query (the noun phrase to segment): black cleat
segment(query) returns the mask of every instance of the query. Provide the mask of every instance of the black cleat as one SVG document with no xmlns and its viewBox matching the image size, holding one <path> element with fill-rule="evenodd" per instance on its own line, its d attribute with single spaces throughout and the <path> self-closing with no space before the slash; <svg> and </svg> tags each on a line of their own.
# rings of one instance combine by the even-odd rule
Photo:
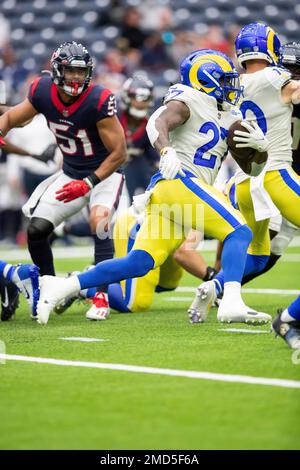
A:
<svg viewBox="0 0 300 470">
<path fill-rule="evenodd" d="M 1 313 L 1 321 L 8 321 L 14 314 L 19 305 L 19 291 L 17 287 L 11 282 L 4 279 L 0 283 L 0 291 L 2 308 Z"/>
<path fill-rule="evenodd" d="M 278 314 L 272 323 L 272 327 L 276 335 L 281 337 L 292 349 L 300 349 L 300 323 L 295 321 L 296 322 L 285 322 L 281 320 L 281 314 L 283 310 L 279 309 L 277 312 Z"/>
</svg>

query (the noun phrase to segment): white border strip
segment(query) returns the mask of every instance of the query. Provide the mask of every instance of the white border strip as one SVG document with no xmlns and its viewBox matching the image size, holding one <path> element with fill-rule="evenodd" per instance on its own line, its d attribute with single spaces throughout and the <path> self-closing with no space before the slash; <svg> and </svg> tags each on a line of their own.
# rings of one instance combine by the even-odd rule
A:
<svg viewBox="0 0 300 470">
<path fill-rule="evenodd" d="M 218 381 L 236 383 L 241 383 L 289 388 L 300 389 L 300 381 L 273 378 L 269 378 L 246 376 L 215 373 L 178 370 L 147 367 L 122 364 L 101 363 L 76 361 L 34 357 L 17 355 L 0 354 L 0 360 L 9 360 L 45 364 L 49 364 L 63 366 L 68 366 L 112 370 L 160 375 L 192 378 Z"/>
</svg>

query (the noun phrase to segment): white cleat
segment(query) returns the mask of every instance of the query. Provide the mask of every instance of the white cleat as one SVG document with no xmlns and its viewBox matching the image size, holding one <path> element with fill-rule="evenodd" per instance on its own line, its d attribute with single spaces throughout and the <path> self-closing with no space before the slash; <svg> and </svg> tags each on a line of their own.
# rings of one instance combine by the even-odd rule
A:
<svg viewBox="0 0 300 470">
<path fill-rule="evenodd" d="M 110 309 L 108 301 L 108 297 L 107 293 L 97 292 L 93 298 L 92 300 L 93 304 L 91 308 L 87 311 L 86 316 L 87 319 L 92 320 L 101 320 L 99 321 L 105 320 L 108 316 L 110 312 Z"/>
<path fill-rule="evenodd" d="M 217 317 L 218 321 L 226 323 L 235 323 L 258 324 L 264 324 L 272 321 L 272 316 L 263 312 L 258 312 L 249 307 L 242 302 L 236 303 L 232 303 L 229 305 L 227 301 L 225 303 L 221 301 L 220 305 L 218 309 Z"/>
<path fill-rule="evenodd" d="M 37 319 L 38 323 L 43 324 L 47 324 L 50 314 L 57 304 L 74 292 L 75 294 L 74 285 L 70 284 L 71 278 L 63 278 L 52 276 L 47 276 L 47 275 L 40 278 L 40 296 L 37 307 Z"/>
<path fill-rule="evenodd" d="M 189 309 L 188 308 L 188 313 L 191 323 L 201 323 L 205 321 L 210 309 L 212 305 L 215 301 L 217 297 L 215 283 L 212 281 L 208 281 L 201 284 L 196 290 L 196 295 Z"/>
</svg>

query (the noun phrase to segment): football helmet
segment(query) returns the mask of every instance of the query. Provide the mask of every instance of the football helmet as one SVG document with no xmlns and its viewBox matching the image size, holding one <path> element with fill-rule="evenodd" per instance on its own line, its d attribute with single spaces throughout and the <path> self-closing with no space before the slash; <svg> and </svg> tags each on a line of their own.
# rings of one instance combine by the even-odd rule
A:
<svg viewBox="0 0 300 470">
<path fill-rule="evenodd" d="M 153 90 L 154 86 L 152 81 L 148 77 L 146 74 L 136 74 L 132 77 L 127 79 L 124 84 L 121 96 L 124 107 L 127 112 L 133 117 L 138 119 L 142 119 L 146 117 L 150 109 L 153 105 Z M 137 107 L 135 102 L 140 103 L 146 103 L 148 104 L 140 108 Z"/>
<path fill-rule="evenodd" d="M 237 60 L 238 58 L 239 65 L 245 68 L 244 62 L 248 60 L 262 59 L 267 61 L 272 65 L 277 65 L 280 57 L 280 49 L 281 45 L 279 37 L 273 29 L 266 24 L 262 23 L 252 23 L 243 27 L 236 37 L 235 45 Z"/>
<path fill-rule="evenodd" d="M 243 90 L 240 84 L 239 76 L 230 58 L 220 52 L 209 49 L 201 49 L 193 52 L 183 59 L 180 65 L 181 82 L 186 85 L 215 98 L 220 105 L 225 102 L 235 106 L 240 98 Z"/>
<path fill-rule="evenodd" d="M 300 79 L 300 43 L 294 42 L 284 44 L 281 49 L 280 60 L 280 64 L 291 72 L 292 78 L 298 80 Z"/>
<path fill-rule="evenodd" d="M 87 49 L 81 44 L 71 41 L 73 42 L 66 42 L 59 46 L 54 52 L 51 58 L 52 79 L 55 84 L 59 87 L 67 94 L 71 96 L 78 96 L 87 88 L 91 80 L 93 68 L 93 61 Z M 65 76 L 66 70 L 76 68 L 85 70 L 85 75 L 84 79 L 77 79 L 67 80 Z"/>
</svg>

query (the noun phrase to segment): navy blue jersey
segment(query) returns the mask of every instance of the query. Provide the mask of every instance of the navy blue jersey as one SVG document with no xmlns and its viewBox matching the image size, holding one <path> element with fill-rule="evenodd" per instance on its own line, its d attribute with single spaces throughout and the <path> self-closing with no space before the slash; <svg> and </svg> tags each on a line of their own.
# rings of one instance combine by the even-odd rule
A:
<svg viewBox="0 0 300 470">
<path fill-rule="evenodd" d="M 128 157 L 129 157 L 129 162 L 140 156 L 146 157 L 150 164 L 153 165 L 159 160 L 159 155 L 156 149 L 154 149 L 150 143 L 146 130 L 146 127 L 148 120 L 147 118 L 142 119 L 139 127 L 133 131 L 129 130 L 127 116 L 124 111 L 120 116 L 120 121 L 122 126 L 124 130 L 126 140 Z"/>
<path fill-rule="evenodd" d="M 37 111 L 45 116 L 49 127 L 55 136 L 58 145 L 63 154 L 63 170 L 65 174 L 75 179 L 81 179 L 87 176 L 98 168 L 101 163 L 106 159 L 109 153 L 100 138 L 96 125 L 99 120 L 116 115 L 115 97 L 109 90 L 99 85 L 90 84 L 88 88 L 82 93 L 74 103 L 70 105 L 66 105 L 60 100 L 57 88 L 49 76 L 43 76 L 36 79 L 31 85 L 29 92 L 28 99 Z"/>
<path fill-rule="evenodd" d="M 295 172 L 299 175 L 300 175 L 300 105 L 295 105 L 294 108 L 292 118 L 292 124 L 293 146 L 293 162 L 292 166 Z"/>
</svg>

